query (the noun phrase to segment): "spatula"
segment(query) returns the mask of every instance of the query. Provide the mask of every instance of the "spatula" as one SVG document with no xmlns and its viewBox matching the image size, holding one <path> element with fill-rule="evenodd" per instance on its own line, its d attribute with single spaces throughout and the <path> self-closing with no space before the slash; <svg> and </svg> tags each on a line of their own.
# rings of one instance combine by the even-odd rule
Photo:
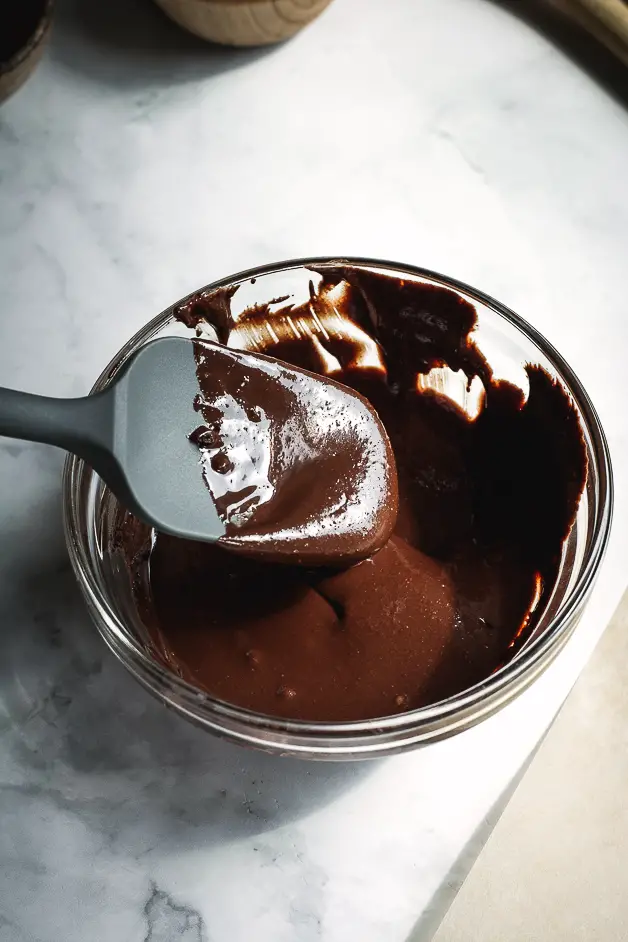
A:
<svg viewBox="0 0 628 942">
<path fill-rule="evenodd" d="M 394 524 L 397 497 L 392 454 L 383 428 L 365 400 L 347 388 L 263 356 L 232 351 L 218 345 L 179 338 L 161 338 L 144 345 L 113 378 L 105 391 L 79 399 L 56 399 L 0 388 L 0 434 L 58 446 L 86 460 L 130 512 L 160 531 L 181 537 L 212 542 L 222 539 L 233 550 L 253 555 L 289 557 L 300 563 L 363 559 L 383 544 Z M 296 498 L 292 463 L 309 469 L 303 500 Z M 346 483 L 349 502 L 337 470 L 345 454 L 356 477 Z M 200 362 L 213 391 L 213 402 L 202 400 L 198 371 Z M 263 502 L 263 529 L 254 525 L 259 501 Z M 219 416 L 211 430 L 200 422 L 209 415 Z M 318 511 L 326 526 L 311 528 Z M 300 530 L 301 504 L 308 528 Z M 289 500 L 274 499 L 283 486 Z M 369 450 L 374 459 L 369 464 L 361 459 Z M 231 503 L 224 511 L 225 492 Z M 208 437 L 217 448 L 205 447 Z M 360 511 L 360 532 L 355 531 Z"/>
</svg>

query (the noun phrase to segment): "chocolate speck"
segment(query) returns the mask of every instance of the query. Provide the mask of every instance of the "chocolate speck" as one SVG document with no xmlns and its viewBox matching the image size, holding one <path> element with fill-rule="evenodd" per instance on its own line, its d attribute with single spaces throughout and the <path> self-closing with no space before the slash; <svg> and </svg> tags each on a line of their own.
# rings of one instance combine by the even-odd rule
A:
<svg viewBox="0 0 628 942">
<path fill-rule="evenodd" d="M 260 665 L 261 661 L 261 654 L 259 650 L 254 649 L 250 649 L 246 651 L 245 656 L 249 664 L 252 668 L 256 668 Z"/>
<path fill-rule="evenodd" d="M 290 700 L 294 699 L 297 695 L 296 690 L 290 687 L 282 685 L 277 689 L 277 696 L 283 698 Z"/>
<path fill-rule="evenodd" d="M 211 465 L 214 471 L 221 474 L 226 474 L 232 471 L 234 467 L 233 463 L 226 454 L 220 452 L 210 457 Z"/>
</svg>

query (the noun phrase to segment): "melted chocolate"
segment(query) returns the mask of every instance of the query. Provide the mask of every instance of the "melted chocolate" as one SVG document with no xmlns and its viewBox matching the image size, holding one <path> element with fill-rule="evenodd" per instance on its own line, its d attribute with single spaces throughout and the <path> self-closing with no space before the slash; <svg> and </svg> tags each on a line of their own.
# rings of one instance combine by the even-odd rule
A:
<svg viewBox="0 0 628 942">
<path fill-rule="evenodd" d="M 189 437 L 200 449 L 202 473 L 226 532 L 218 542 L 233 551 L 271 561 L 313 566 L 347 565 L 370 557 L 389 539 L 396 521 L 398 498 L 394 456 L 381 421 L 366 399 L 347 387 L 263 356 L 229 350 L 222 345 L 196 340 L 195 353 L 200 392 L 193 405 L 205 421 Z"/>
<path fill-rule="evenodd" d="M 198 295 L 179 310 L 179 317 L 196 326 L 207 319 L 230 346 L 265 353 L 344 383 L 368 397 L 386 429 L 395 455 L 399 487 L 399 510 L 394 533 L 377 555 L 341 572 L 264 564 L 233 556 L 221 549 L 157 535 L 148 561 L 151 534 L 126 514 L 119 529 L 140 616 L 151 636 L 155 654 L 175 672 L 219 698 L 262 713 L 313 720 L 351 720 L 383 716 L 436 702 L 481 681 L 508 659 L 533 629 L 556 581 L 563 542 L 573 522 L 586 476 L 586 453 L 576 411 L 567 393 L 540 368 L 528 366 L 529 393 L 493 378 L 491 369 L 473 341 L 476 314 L 472 305 L 452 290 L 339 266 L 322 270 L 323 283 L 307 304 L 272 313 L 262 306 L 233 317 L 222 292 Z M 444 365 L 467 374 L 467 387 L 478 376 L 483 388 L 474 419 L 449 399 L 424 385 L 423 375 Z"/>
</svg>

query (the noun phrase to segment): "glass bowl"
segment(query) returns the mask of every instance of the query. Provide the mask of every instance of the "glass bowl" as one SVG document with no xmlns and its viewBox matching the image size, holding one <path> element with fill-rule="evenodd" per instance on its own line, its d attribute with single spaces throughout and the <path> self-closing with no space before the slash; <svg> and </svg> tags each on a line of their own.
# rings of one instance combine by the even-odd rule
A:
<svg viewBox="0 0 628 942">
<path fill-rule="evenodd" d="M 63 485 L 65 534 L 71 562 L 93 620 L 108 646 L 138 681 L 165 704 L 208 731 L 239 743 L 277 753 L 317 759 L 352 760 L 393 754 L 458 733 L 498 711 L 525 690 L 551 663 L 575 629 L 594 584 L 609 537 L 613 503 L 612 476 L 608 447 L 597 415 L 579 380 L 557 351 L 529 324 L 490 297 L 455 280 L 416 267 L 366 259 L 343 259 L 342 263 L 452 288 L 475 305 L 479 319 L 474 338 L 498 377 L 525 383 L 524 365 L 538 363 L 569 391 L 578 412 L 588 456 L 588 477 L 575 522 L 565 543 L 557 583 L 531 634 L 510 661 L 480 683 L 432 706 L 374 720 L 338 723 L 287 720 L 251 712 L 216 699 L 179 678 L 151 655 L 149 642 L 136 615 L 127 574 L 109 548 L 119 505 L 97 475 L 79 459 L 70 455 L 65 464 Z M 240 284 L 235 300 L 243 307 L 287 295 L 306 296 L 313 268 L 339 263 L 335 258 L 316 258 L 273 264 L 231 276 L 207 287 L 211 289 Z M 98 379 L 91 392 L 101 391 L 123 363 L 141 346 L 157 336 L 191 334 L 172 317 L 174 305 L 147 324 L 120 351 Z M 426 379 L 459 399 L 465 395 L 466 379 L 448 370 Z"/>
</svg>

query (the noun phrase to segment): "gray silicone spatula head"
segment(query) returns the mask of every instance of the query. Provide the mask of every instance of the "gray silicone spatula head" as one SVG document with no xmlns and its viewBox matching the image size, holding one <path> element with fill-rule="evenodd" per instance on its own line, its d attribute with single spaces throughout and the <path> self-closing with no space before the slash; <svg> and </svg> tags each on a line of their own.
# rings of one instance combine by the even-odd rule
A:
<svg viewBox="0 0 628 942">
<path fill-rule="evenodd" d="M 101 395 L 110 399 L 112 406 L 111 448 L 113 460 L 111 468 L 97 468 L 130 511 L 162 532 L 193 539 L 215 541 L 225 534 L 225 526 L 207 489 L 199 465 L 199 452 L 188 436 L 199 423 L 193 405 L 199 392 L 193 342 L 180 338 L 163 338 L 151 342 L 140 349 L 114 380 L 112 386 Z"/>
</svg>

